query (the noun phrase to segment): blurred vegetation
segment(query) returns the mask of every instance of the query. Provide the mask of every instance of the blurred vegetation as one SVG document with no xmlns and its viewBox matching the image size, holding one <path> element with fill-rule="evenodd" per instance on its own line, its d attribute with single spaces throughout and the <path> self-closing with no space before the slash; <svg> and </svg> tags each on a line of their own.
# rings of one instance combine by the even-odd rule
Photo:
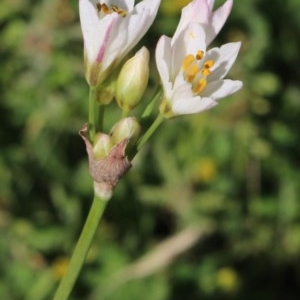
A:
<svg viewBox="0 0 300 300">
<path fill-rule="evenodd" d="M 299 170 L 300 56 L 300 2 L 296 0 L 236 0 L 231 16 L 215 42 L 216 45 L 241 40 L 243 44 L 239 57 L 230 74 L 231 78 L 244 80 L 244 88 L 212 110 L 199 115 L 179 118 L 166 122 L 134 161 L 134 166 L 117 188 L 115 196 L 109 205 L 71 299 L 127 300 L 236 299 L 291 300 L 298 299 L 300 292 L 300 174 Z M 1 0 L 0 5 L 0 118 L 0 299 L 11 300 L 27 299 L 34 300 L 49 299 L 63 273 L 90 206 L 92 193 L 84 145 L 77 132 L 87 119 L 87 104 L 88 88 L 84 78 L 82 55 L 82 39 L 78 15 L 78 1 L 56 0 Z M 143 42 L 153 51 L 158 37 L 162 34 L 172 35 L 178 21 L 180 9 L 188 1 L 163 0 L 158 18 Z M 107 123 L 113 123 L 120 114 L 116 106 L 112 106 Z M 154 70 L 152 82 L 158 78 Z M 217 7 L 224 1 L 216 1 Z"/>
</svg>

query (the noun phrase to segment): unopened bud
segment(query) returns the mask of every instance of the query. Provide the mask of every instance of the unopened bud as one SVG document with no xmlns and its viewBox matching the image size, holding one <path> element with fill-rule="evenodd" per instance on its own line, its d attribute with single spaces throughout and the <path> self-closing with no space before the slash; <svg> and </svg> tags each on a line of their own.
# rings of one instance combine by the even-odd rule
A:
<svg viewBox="0 0 300 300">
<path fill-rule="evenodd" d="M 117 81 L 116 98 L 118 104 L 124 111 L 128 111 L 133 109 L 139 104 L 140 100 L 146 89 L 149 77 L 149 52 L 146 47 L 142 47 L 134 56 L 125 63 L 121 70 Z"/>
<path fill-rule="evenodd" d="M 139 123 L 136 118 L 132 117 L 128 117 L 128 118 L 121 119 L 119 122 L 114 125 L 111 131 L 111 136 L 114 144 L 116 144 L 124 140 L 125 139 L 129 139 L 129 144 L 133 145 L 134 144 L 135 144 L 140 136 L 141 131 L 141 127 Z"/>
<path fill-rule="evenodd" d="M 111 138 L 109 135 L 101 133 L 97 133 L 95 136 L 93 150 L 95 159 L 100 159 L 106 157 L 109 153 L 113 145 Z"/>
</svg>

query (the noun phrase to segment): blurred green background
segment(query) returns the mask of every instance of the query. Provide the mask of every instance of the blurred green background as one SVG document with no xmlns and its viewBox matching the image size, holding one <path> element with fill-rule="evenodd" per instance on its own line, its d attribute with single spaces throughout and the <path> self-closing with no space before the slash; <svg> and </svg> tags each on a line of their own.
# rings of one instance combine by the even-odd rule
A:
<svg viewBox="0 0 300 300">
<path fill-rule="evenodd" d="M 232 14 L 214 44 L 219 46 L 225 42 L 242 41 L 243 45 L 239 56 L 229 76 L 244 81 L 244 88 L 212 110 L 199 115 L 179 118 L 166 122 L 134 161 L 134 166 L 118 186 L 114 197 L 109 204 L 71 299 L 150 300 L 189 300 L 235 299 L 290 300 L 299 299 L 300 289 L 300 214 L 299 203 L 300 181 L 299 136 L 300 91 L 299 87 L 300 69 L 300 0 L 235 0 Z M 0 203 L 0 300 L 31 300 L 50 299 L 63 273 L 91 203 L 92 193 L 84 145 L 77 132 L 87 119 L 88 87 L 84 78 L 82 55 L 82 39 L 78 15 L 78 1 L 56 0 L 1 0 L 0 5 Z M 152 65 L 155 43 L 161 34 L 172 35 L 178 21 L 181 7 L 189 1 L 163 0 L 157 19 L 143 42 L 152 51 Z M 113 103 L 107 122 L 114 122 L 121 114 Z M 154 69 L 151 84 L 159 77 Z M 216 1 L 217 7 L 224 1 Z"/>
</svg>

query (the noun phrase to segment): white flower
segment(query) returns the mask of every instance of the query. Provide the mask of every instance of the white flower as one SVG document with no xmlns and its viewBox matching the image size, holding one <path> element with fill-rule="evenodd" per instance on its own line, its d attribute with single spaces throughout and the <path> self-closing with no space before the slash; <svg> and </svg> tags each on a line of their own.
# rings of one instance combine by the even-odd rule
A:
<svg viewBox="0 0 300 300">
<path fill-rule="evenodd" d="M 236 59 L 240 46 L 239 42 L 226 44 L 219 48 L 213 48 L 206 52 L 205 32 L 201 24 L 192 23 L 174 39 L 164 36 L 161 37 L 157 45 L 156 52 L 156 63 L 162 83 L 164 92 L 164 97 L 159 111 L 167 118 L 178 115 L 198 113 L 211 108 L 216 105 L 218 100 L 231 94 L 239 90 L 242 86 L 242 82 L 224 79 Z"/>
<path fill-rule="evenodd" d="M 198 23 L 202 24 L 206 34 L 206 45 L 210 44 L 211 42 L 219 32 L 223 26 L 230 13 L 233 4 L 233 0 L 228 0 L 219 8 L 215 11 L 213 11 L 213 7 L 215 0 L 194 0 L 182 9 L 181 17 L 175 33 L 173 37 L 176 40 L 182 31 L 188 27 L 190 23 Z"/>
<path fill-rule="evenodd" d="M 94 86 L 102 82 L 112 70 L 124 57 L 139 41 L 147 31 L 153 22 L 161 0 L 143 0 L 134 7 L 134 0 L 107 0 L 99 2 L 95 0 L 79 0 L 79 9 L 81 25 L 83 34 L 85 54 L 86 73 L 87 79 L 90 85 Z"/>
</svg>

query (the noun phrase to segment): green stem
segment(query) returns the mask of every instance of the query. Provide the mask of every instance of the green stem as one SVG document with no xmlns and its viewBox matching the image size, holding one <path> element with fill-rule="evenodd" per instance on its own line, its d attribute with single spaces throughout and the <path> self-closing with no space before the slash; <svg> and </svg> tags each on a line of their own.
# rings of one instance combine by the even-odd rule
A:
<svg viewBox="0 0 300 300">
<path fill-rule="evenodd" d="M 164 118 L 160 113 L 146 132 L 142 137 L 138 143 L 137 147 L 137 151 L 139 151 L 147 141 L 157 129 L 162 122 L 164 121 Z"/>
<path fill-rule="evenodd" d="M 123 119 L 128 117 L 128 115 L 129 111 L 127 110 L 122 110 L 122 114 L 121 118 Z"/>
<path fill-rule="evenodd" d="M 160 98 L 162 94 L 162 91 L 160 86 L 158 86 L 155 91 L 153 96 L 150 101 L 147 101 L 147 103 L 149 103 L 142 115 L 142 118 L 146 118 L 150 116 L 156 103 Z"/>
<path fill-rule="evenodd" d="M 72 290 L 76 280 L 82 267 L 89 249 L 94 236 L 98 227 L 99 223 L 104 211 L 107 201 L 106 201 L 95 196 L 91 207 L 85 224 L 82 231 L 72 256 L 66 272 L 62 280 L 59 285 L 53 300 L 67 300 Z"/>
<path fill-rule="evenodd" d="M 89 97 L 89 110 L 88 114 L 89 130 L 89 136 L 91 141 L 93 141 L 96 133 L 96 129 L 97 109 L 97 101 L 96 99 L 97 95 L 97 91 L 96 87 L 92 87 L 90 88 Z"/>
<path fill-rule="evenodd" d="M 90 88 L 89 99 L 89 133 L 90 139 L 93 143 L 95 135 L 97 132 L 101 132 L 103 129 L 104 115 L 105 109 L 105 105 L 97 103 L 97 95 L 98 91 L 96 87 L 92 87 Z"/>
<path fill-rule="evenodd" d="M 103 103 L 102 105 L 100 104 L 98 108 L 98 116 L 96 125 L 95 125 L 97 132 L 102 132 L 103 130 L 104 116 L 105 110 L 105 106 Z"/>
</svg>

